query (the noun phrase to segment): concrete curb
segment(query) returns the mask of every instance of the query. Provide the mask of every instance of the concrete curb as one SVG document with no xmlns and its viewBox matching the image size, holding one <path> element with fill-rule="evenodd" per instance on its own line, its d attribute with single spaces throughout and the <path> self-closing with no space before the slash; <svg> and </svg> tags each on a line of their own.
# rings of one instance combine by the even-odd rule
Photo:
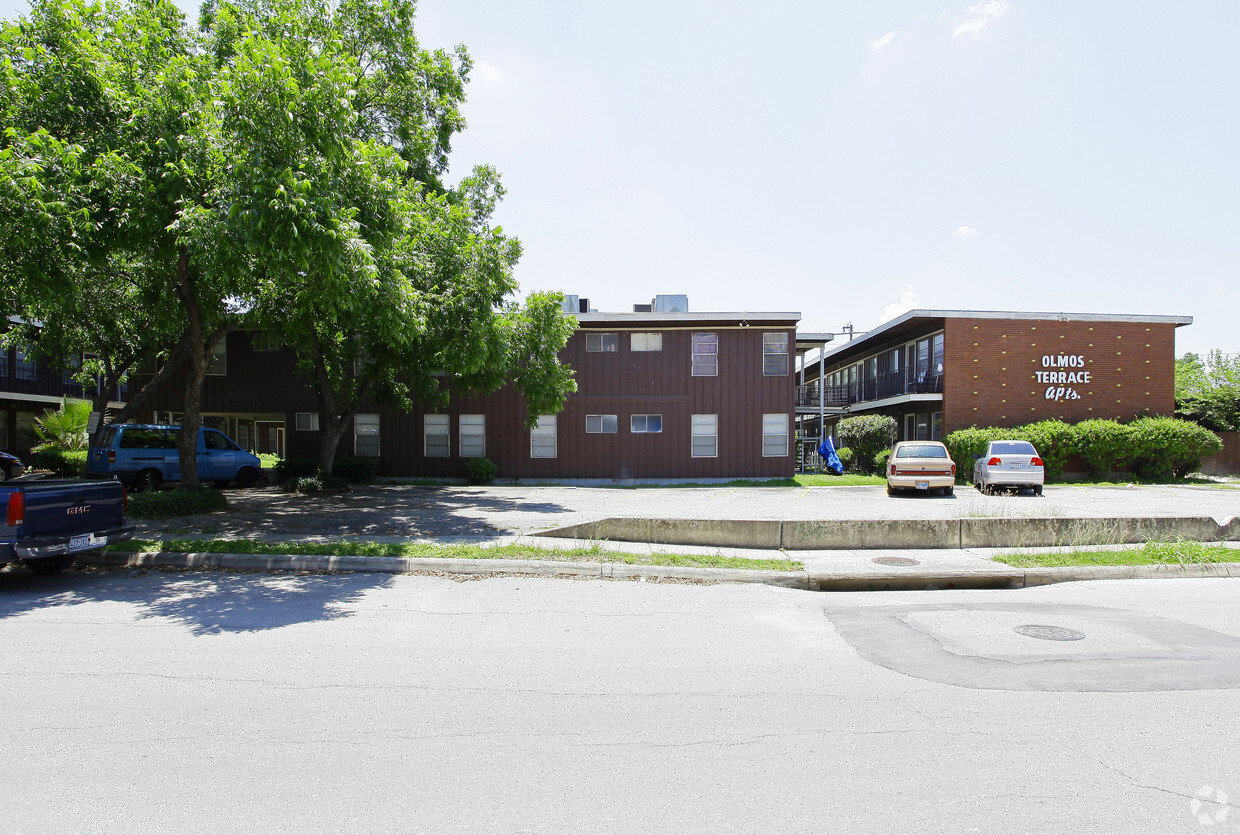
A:
<svg viewBox="0 0 1240 835">
<path fill-rule="evenodd" d="M 537 533 L 532 536 L 598 541 L 632 542 L 709 547 L 737 547 L 768 550 L 827 550 L 1004 548 L 1053 547 L 1062 545 L 1127 544 L 1163 540 L 1234 541 L 1240 539 L 1240 517 L 1231 517 L 1221 523 L 1210 517 L 1080 518 L 1050 517 L 969 517 L 950 519 L 803 520 L 783 521 L 757 520 L 650 519 L 614 517 Z"/>
<path fill-rule="evenodd" d="M 985 570 L 936 570 L 896 568 L 847 572 L 768 571 L 739 569 L 649 566 L 618 563 L 421 558 L 343 556 L 264 555 L 207 553 L 153 552 L 146 553 L 106 552 L 81 555 L 76 562 L 81 565 L 112 567 L 166 567 L 192 569 L 378 573 L 403 574 L 422 572 L 476 576 L 507 575 L 625 579 L 679 580 L 724 583 L 750 583 L 813 591 L 859 591 L 1018 588 L 1065 582 L 1094 580 L 1240 577 L 1240 563 L 1127 566 L 1093 566 L 1021 569 L 999 565 Z"/>
</svg>

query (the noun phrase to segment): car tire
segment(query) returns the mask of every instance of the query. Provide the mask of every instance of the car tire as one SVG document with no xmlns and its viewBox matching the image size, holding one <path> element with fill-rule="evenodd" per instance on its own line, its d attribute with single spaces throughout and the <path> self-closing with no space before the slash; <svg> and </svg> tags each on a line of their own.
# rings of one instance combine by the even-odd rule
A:
<svg viewBox="0 0 1240 835">
<path fill-rule="evenodd" d="M 1043 495 L 1043 485 L 1037 485 L 1033 487 L 1033 491 L 1034 495 L 1039 497 Z"/>
<path fill-rule="evenodd" d="M 945 496 L 954 496 L 954 486 L 947 486 L 942 489 L 942 494 Z"/>
<path fill-rule="evenodd" d="M 238 473 L 236 479 L 238 487 L 245 488 L 249 488 L 254 486 L 257 480 L 257 473 L 252 467 L 244 467 Z"/>
<path fill-rule="evenodd" d="M 895 496 L 897 493 L 897 489 L 888 484 L 887 489 L 887 496 Z"/>
<path fill-rule="evenodd" d="M 158 470 L 150 469 L 139 471 L 135 479 L 133 485 L 135 492 L 143 492 L 154 491 L 158 489 L 162 483 L 163 479 L 162 475 Z"/>
<path fill-rule="evenodd" d="M 13 477 L 7 467 L 0 467 L 0 483 Z"/>
<path fill-rule="evenodd" d="M 980 481 L 973 484 L 974 488 L 980 493 L 983 493 L 984 491 L 983 487 Z"/>
<path fill-rule="evenodd" d="M 76 559 L 75 555 L 67 554 L 59 556 L 25 560 L 26 565 L 36 576 L 50 576 L 61 572 L 72 566 Z"/>
</svg>

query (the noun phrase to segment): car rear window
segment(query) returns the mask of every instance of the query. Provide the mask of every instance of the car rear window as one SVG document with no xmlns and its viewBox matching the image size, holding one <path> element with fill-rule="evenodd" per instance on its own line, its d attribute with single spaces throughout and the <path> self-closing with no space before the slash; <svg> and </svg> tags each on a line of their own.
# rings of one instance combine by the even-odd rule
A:
<svg viewBox="0 0 1240 835">
<path fill-rule="evenodd" d="M 111 447 L 114 441 L 117 430 L 115 426 L 109 426 L 104 428 L 100 434 L 97 446 L 105 449 Z"/>
<path fill-rule="evenodd" d="M 897 451 L 896 458 L 949 458 L 945 447 L 935 444 L 915 444 L 900 447 Z"/>
<path fill-rule="evenodd" d="M 1007 441 L 1005 442 L 994 442 L 991 446 L 991 452 L 998 455 L 1005 454 L 1016 454 L 1037 455 L 1036 450 L 1031 443 L 1023 441 Z"/>
</svg>

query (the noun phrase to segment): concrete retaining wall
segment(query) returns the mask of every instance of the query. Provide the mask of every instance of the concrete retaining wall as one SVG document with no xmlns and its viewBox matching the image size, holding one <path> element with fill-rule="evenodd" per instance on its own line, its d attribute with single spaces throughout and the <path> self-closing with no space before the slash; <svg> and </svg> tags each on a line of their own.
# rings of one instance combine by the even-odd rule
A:
<svg viewBox="0 0 1240 835">
<path fill-rule="evenodd" d="M 1202 541 L 1240 540 L 1240 518 L 1232 518 L 1221 524 L 1208 517 L 1108 518 L 1011 518 L 971 517 L 939 520 L 836 520 L 814 521 L 735 520 L 696 520 L 611 518 L 535 534 L 558 538 L 776 550 L 849 550 L 923 548 L 928 549 L 1006 547 L 1048 547 L 1066 545 L 1099 545 L 1182 539 Z"/>
</svg>

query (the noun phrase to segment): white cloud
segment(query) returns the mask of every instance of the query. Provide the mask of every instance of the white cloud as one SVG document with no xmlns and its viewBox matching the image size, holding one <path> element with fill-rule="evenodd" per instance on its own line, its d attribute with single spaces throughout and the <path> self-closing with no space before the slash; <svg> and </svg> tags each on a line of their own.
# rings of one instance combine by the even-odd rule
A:
<svg viewBox="0 0 1240 835">
<path fill-rule="evenodd" d="M 977 38 L 982 37 L 987 29 L 1005 12 L 1011 8 L 1010 4 L 1001 0 L 982 0 L 969 8 L 969 17 L 957 24 L 953 34 L 957 37 L 967 35 Z"/>
<path fill-rule="evenodd" d="M 977 238 L 980 234 L 980 230 L 971 226 L 963 225 L 958 227 L 953 231 L 953 235 L 958 239 L 964 241 L 971 241 Z"/>
<path fill-rule="evenodd" d="M 489 83 L 496 81 L 501 77 L 498 68 L 491 64 L 484 62 L 479 62 L 474 67 L 474 77 L 484 82 Z"/>
<path fill-rule="evenodd" d="M 920 297 L 913 291 L 913 287 L 910 283 L 901 294 L 898 300 L 884 307 L 881 319 L 878 324 L 884 323 L 891 320 L 904 313 L 917 307 L 920 302 Z"/>
<path fill-rule="evenodd" d="M 898 35 L 898 31 L 890 31 L 871 43 L 870 47 L 872 51 L 878 51 L 882 49 L 892 42 Z"/>
</svg>

